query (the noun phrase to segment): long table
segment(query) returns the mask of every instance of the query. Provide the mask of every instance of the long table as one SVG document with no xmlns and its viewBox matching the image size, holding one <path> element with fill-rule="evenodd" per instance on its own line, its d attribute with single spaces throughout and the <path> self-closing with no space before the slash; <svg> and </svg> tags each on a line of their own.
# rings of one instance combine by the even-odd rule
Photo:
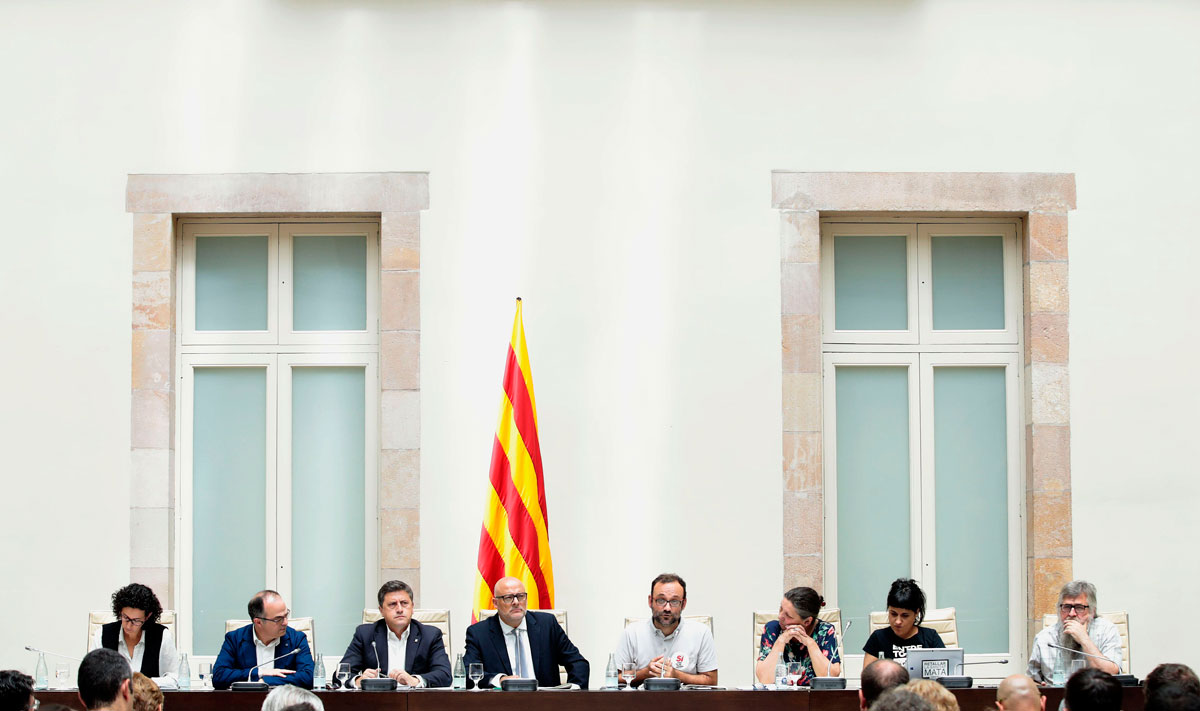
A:
<svg viewBox="0 0 1200 711">
<path fill-rule="evenodd" d="M 412 690 L 392 692 L 318 691 L 326 711 L 725 711 L 751 709 L 755 711 L 858 711 L 859 699 L 857 690 L 823 691 L 755 691 L 723 690 L 660 692 L 607 690 L 518 692 L 486 691 Z M 164 711 L 259 711 L 266 692 L 246 692 L 191 690 L 165 692 Z M 994 711 L 995 687 L 953 690 L 962 711 Z M 34 693 L 42 705 L 57 703 L 76 709 L 83 709 L 75 691 L 39 691 Z M 1123 711 L 1143 711 L 1143 693 L 1141 687 L 1124 687 Z M 1047 711 L 1056 710 L 1062 698 L 1062 688 L 1046 688 Z"/>
</svg>

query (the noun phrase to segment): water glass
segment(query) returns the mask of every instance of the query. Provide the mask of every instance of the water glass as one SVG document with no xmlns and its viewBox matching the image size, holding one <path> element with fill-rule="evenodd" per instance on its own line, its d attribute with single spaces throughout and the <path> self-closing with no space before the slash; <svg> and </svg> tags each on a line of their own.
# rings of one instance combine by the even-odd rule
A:
<svg viewBox="0 0 1200 711">
<path fill-rule="evenodd" d="M 350 663 L 339 663 L 336 673 L 336 676 L 341 685 L 342 690 L 348 690 L 349 688 L 347 684 L 350 674 Z"/>
<path fill-rule="evenodd" d="M 212 664 L 206 662 L 199 665 L 199 675 L 203 688 L 212 688 L 211 673 Z"/>
<path fill-rule="evenodd" d="M 636 662 L 626 662 L 621 664 L 620 671 L 620 676 L 626 683 L 626 690 L 633 690 L 632 682 L 636 676 L 637 665 Z"/>
<path fill-rule="evenodd" d="M 799 688 L 799 683 L 803 673 L 803 664 L 800 662 L 794 661 L 788 663 L 788 685 L 794 690 Z"/>
<path fill-rule="evenodd" d="M 57 688 L 61 689 L 65 689 L 69 688 L 69 679 L 70 669 L 68 664 L 64 663 L 58 663 L 56 666 L 55 675 Z"/>
<path fill-rule="evenodd" d="M 481 690 L 480 683 L 484 675 L 483 663 L 471 663 L 469 666 L 468 675 L 476 687 L 476 691 Z"/>
<path fill-rule="evenodd" d="M 1071 661 L 1070 666 L 1070 672 L 1068 678 L 1077 672 L 1087 668 L 1089 662 L 1085 659 L 1076 659 Z"/>
</svg>

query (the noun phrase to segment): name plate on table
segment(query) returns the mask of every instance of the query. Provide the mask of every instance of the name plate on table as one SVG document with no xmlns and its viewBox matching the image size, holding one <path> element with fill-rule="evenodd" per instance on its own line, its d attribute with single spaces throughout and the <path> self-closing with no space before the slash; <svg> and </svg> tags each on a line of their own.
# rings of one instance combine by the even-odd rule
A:
<svg viewBox="0 0 1200 711">
<path fill-rule="evenodd" d="M 825 690 L 841 690 L 846 688 L 846 678 L 842 677 L 815 677 L 811 680 L 810 687 L 813 691 Z"/>
</svg>

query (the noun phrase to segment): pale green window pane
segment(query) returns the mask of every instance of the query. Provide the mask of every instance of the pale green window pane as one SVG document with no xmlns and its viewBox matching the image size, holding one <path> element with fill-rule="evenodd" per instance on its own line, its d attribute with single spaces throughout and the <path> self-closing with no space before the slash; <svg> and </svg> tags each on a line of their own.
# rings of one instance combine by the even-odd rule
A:
<svg viewBox="0 0 1200 711">
<path fill-rule="evenodd" d="M 959 639 L 973 653 L 1008 652 L 1009 646 L 1007 456 L 1005 370 L 999 367 L 939 367 L 934 370 L 934 426 L 937 592 L 938 607 L 956 607 Z"/>
<path fill-rule="evenodd" d="M 834 241 L 835 321 L 837 330 L 908 330 L 907 283 L 907 239 L 904 235 L 876 236 L 838 235 Z"/>
<path fill-rule="evenodd" d="M 885 609 L 887 592 L 893 579 L 910 575 L 909 448 L 909 400 L 907 367 L 853 367 L 843 366 L 836 369 L 837 553 L 838 605 L 842 610 L 843 624 L 855 621 L 844 642 L 849 653 L 859 653 L 869 633 L 868 612 Z M 786 581 L 786 586 L 809 585 L 809 581 Z"/>
<path fill-rule="evenodd" d="M 1004 329 L 1004 285 L 1002 236 L 974 236 L 933 236 L 931 242 L 933 311 L 933 329 L 940 330 Z"/>
<path fill-rule="evenodd" d="M 292 512 L 293 609 L 298 615 L 315 617 L 323 629 L 348 634 L 360 623 L 364 604 L 365 536 L 364 508 L 365 430 L 365 370 L 360 367 L 295 367 L 292 372 Z"/>
<path fill-rule="evenodd" d="M 245 618 L 247 601 L 252 593 L 265 587 L 265 473 L 267 446 L 266 417 L 266 369 L 261 367 L 198 368 L 194 369 L 193 456 L 193 654 L 214 656 L 221 649 L 225 619 Z"/>
<path fill-rule="evenodd" d="M 196 289 L 195 322 L 197 331 L 264 331 L 268 329 L 268 238 L 264 236 L 197 236 L 196 241 Z"/>
<path fill-rule="evenodd" d="M 365 236 L 295 236 L 293 242 L 293 331 L 366 330 L 366 257 L 367 249 Z"/>
</svg>

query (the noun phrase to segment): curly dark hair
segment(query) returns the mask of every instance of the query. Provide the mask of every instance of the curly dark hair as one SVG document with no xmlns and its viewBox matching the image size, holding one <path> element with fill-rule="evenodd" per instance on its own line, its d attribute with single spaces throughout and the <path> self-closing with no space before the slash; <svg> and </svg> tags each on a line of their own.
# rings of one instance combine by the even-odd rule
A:
<svg viewBox="0 0 1200 711">
<path fill-rule="evenodd" d="M 154 592 L 147 586 L 137 583 L 132 583 L 114 592 L 112 596 L 112 608 L 114 616 L 119 619 L 122 609 L 129 608 L 141 610 L 146 613 L 146 623 L 156 623 L 163 610 L 162 606 Z"/>
<path fill-rule="evenodd" d="M 0 674 L 0 711 L 22 711 L 28 707 L 30 700 L 33 695 L 34 679 L 16 670 L 2 670 Z"/>
</svg>

